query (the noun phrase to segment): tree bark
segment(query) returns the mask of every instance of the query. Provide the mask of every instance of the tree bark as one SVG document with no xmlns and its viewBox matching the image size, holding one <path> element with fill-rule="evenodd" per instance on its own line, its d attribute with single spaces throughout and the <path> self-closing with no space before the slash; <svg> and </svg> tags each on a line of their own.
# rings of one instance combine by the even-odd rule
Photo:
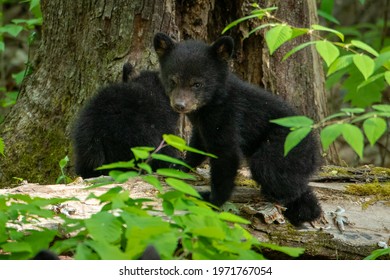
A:
<svg viewBox="0 0 390 280">
<path fill-rule="evenodd" d="M 0 164 L 0 181 L 3 186 L 15 182 L 14 177 L 22 178 L 32 182 L 45 183 L 53 182 L 61 174 L 57 162 L 66 155 L 73 156 L 69 137 L 73 120 L 78 111 L 87 99 L 95 93 L 97 88 L 107 83 L 119 80 L 123 63 L 129 61 L 139 69 L 158 68 L 157 59 L 152 48 L 152 38 L 157 31 L 166 32 L 178 41 L 189 38 L 201 39 L 210 42 L 216 39 L 227 24 L 249 13 L 249 1 L 207 0 L 178 1 L 168 0 L 137 0 L 133 1 L 121 0 L 85 0 L 79 1 L 41 0 L 43 19 L 41 44 L 33 64 L 34 72 L 25 80 L 21 90 L 19 99 L 0 128 L 0 132 L 6 144 L 6 155 Z M 262 34 L 257 34 L 245 40 L 242 39 L 253 22 L 247 22 L 228 32 L 236 42 L 235 56 L 232 63 L 234 71 L 245 80 L 265 87 L 289 100 L 303 112 L 317 120 L 325 115 L 325 96 L 321 64 L 313 51 L 309 49 L 297 54 L 286 62 L 281 63 L 280 58 L 286 47 L 277 52 L 275 56 L 269 57 L 265 48 Z M 279 5 L 279 15 L 290 23 L 299 22 L 303 25 L 313 23 L 314 12 L 309 4 L 314 1 L 276 1 L 272 5 Z M 70 163 L 68 172 L 72 172 L 73 167 Z"/>
</svg>

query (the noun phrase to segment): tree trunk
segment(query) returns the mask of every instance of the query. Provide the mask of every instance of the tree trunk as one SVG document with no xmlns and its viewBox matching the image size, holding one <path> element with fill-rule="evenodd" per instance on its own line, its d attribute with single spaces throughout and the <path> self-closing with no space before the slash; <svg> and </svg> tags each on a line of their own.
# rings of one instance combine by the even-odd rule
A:
<svg viewBox="0 0 390 280">
<path fill-rule="evenodd" d="M 57 162 L 66 155 L 73 156 L 69 138 L 72 121 L 83 103 L 94 94 L 97 88 L 107 83 L 119 80 L 123 63 L 128 61 L 136 65 L 136 69 L 157 68 L 157 60 L 152 47 L 152 39 L 154 34 L 159 31 L 165 32 L 178 40 L 190 38 L 202 39 L 209 42 L 215 40 L 227 24 L 236 19 L 249 13 L 248 1 L 209 0 L 179 1 L 139 0 L 131 1 L 123 0 L 79 1 L 41 0 L 43 19 L 41 46 L 33 63 L 34 71 L 25 81 L 21 89 L 19 100 L 13 108 L 0 128 L 6 147 L 6 155 L 0 164 L 2 185 L 9 184 L 18 176 L 29 181 L 43 183 L 53 182 L 61 174 Z M 315 53 L 309 48 L 297 54 L 286 62 L 281 63 L 280 59 L 287 47 L 283 48 L 270 58 L 264 46 L 263 38 L 259 33 L 243 41 L 243 35 L 253 23 L 249 22 L 229 31 L 236 44 L 236 53 L 233 64 L 234 71 L 245 80 L 261 85 L 291 101 L 302 113 L 307 114 L 317 120 L 325 115 L 325 97 L 321 64 Z M 306 26 L 313 23 L 315 12 L 310 0 L 304 1 L 277 1 L 273 4 L 279 6 L 278 16 L 293 24 L 297 22 Z M 72 170 L 72 164 L 68 167 Z"/>
</svg>

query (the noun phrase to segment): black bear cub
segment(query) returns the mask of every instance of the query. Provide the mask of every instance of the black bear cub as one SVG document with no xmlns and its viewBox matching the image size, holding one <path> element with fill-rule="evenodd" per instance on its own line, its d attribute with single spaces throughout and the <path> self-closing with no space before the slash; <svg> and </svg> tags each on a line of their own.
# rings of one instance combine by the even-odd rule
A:
<svg viewBox="0 0 390 280">
<path fill-rule="evenodd" d="M 234 186 L 234 182 L 240 159 L 244 156 L 249 164 L 252 176 L 261 186 L 262 192 L 268 199 L 287 207 L 285 214 L 292 224 L 297 225 L 315 220 L 321 216 L 322 211 L 316 196 L 308 185 L 309 178 L 316 170 L 319 164 L 319 152 L 315 138 L 310 134 L 284 158 L 284 143 L 289 129 L 269 122 L 270 120 L 295 115 L 294 110 L 281 99 L 262 89 L 241 80 L 229 71 L 227 62 L 233 53 L 234 44 L 231 37 L 221 37 L 210 46 L 202 42 L 190 40 L 176 43 L 164 33 L 157 33 L 154 38 L 154 48 L 159 58 L 162 81 L 173 109 L 188 116 L 193 126 L 190 146 L 216 155 L 219 158 L 210 160 L 211 170 L 211 192 L 203 194 L 204 198 L 219 207 L 230 198 Z M 186 160 L 189 165 L 195 167 L 204 161 L 204 157 L 198 154 L 188 153 Z"/>
<path fill-rule="evenodd" d="M 72 137 L 75 159 L 75 165 L 76 173 L 84 178 L 94 177 L 108 173 L 105 171 L 96 171 L 95 169 L 104 164 L 121 161 L 128 161 L 134 158 L 130 148 L 138 146 L 145 146 L 158 147 L 162 140 L 162 134 L 175 134 L 179 114 L 173 111 L 159 78 L 158 72 L 152 71 L 144 71 L 135 77 L 131 77 L 133 70 L 131 64 L 125 64 L 123 68 L 123 82 L 109 85 L 102 88 L 97 92 L 80 112 L 75 122 L 73 130 Z M 165 147 L 160 152 L 172 156 L 177 157 L 176 151 L 170 147 Z M 153 169 L 165 166 L 163 162 L 151 162 Z"/>
</svg>

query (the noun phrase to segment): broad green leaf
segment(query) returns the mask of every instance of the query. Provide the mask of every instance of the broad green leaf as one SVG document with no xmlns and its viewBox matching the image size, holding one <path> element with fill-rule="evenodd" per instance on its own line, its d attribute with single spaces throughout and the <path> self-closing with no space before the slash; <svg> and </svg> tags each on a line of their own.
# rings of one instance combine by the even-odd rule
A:
<svg viewBox="0 0 390 280">
<path fill-rule="evenodd" d="M 363 50 L 364 50 L 378 58 L 379 54 L 377 51 L 367 44 L 361 41 L 357 40 L 352 40 L 351 43 L 354 46 Z"/>
<path fill-rule="evenodd" d="M 120 241 L 122 233 L 122 224 L 119 220 L 119 218 L 110 213 L 106 212 L 99 212 L 92 215 L 89 219 L 85 220 L 85 224 L 91 236 L 95 241 L 112 243 L 116 243 Z"/>
<path fill-rule="evenodd" d="M 359 156 L 361 158 L 363 158 L 364 140 L 363 134 L 359 128 L 353 125 L 349 124 L 345 123 L 347 124 L 343 124 L 342 129 L 342 134 L 345 140 L 351 147 Z"/>
<path fill-rule="evenodd" d="M 358 85 L 357 89 L 359 90 L 364 87 L 374 82 L 379 79 L 383 78 L 385 74 L 386 73 L 379 73 L 381 74 L 377 74 L 372 76 Z"/>
<path fill-rule="evenodd" d="M 303 35 L 308 34 L 310 30 L 306 28 L 292 28 L 292 32 L 291 39 L 293 39 Z"/>
<path fill-rule="evenodd" d="M 0 52 L 3 52 L 5 49 L 5 45 L 3 41 L 0 41 Z"/>
<path fill-rule="evenodd" d="M 306 47 L 310 45 L 312 45 L 316 43 L 318 41 L 310 41 L 299 45 L 291 50 L 287 53 L 284 56 L 282 60 L 283 61 L 285 60 L 292 55 L 300 50 L 301 50 Z"/>
<path fill-rule="evenodd" d="M 151 174 L 153 171 L 150 165 L 146 163 L 142 162 L 140 163 L 138 163 L 137 166 L 142 169 L 146 171 L 149 174 Z"/>
<path fill-rule="evenodd" d="M 340 53 L 338 48 L 328 41 L 317 41 L 316 44 L 316 48 L 318 52 L 324 60 L 326 63 L 328 67 L 337 59 Z"/>
<path fill-rule="evenodd" d="M 138 172 L 134 171 L 130 171 L 126 172 L 115 170 L 113 170 L 109 172 L 109 176 L 110 176 L 118 183 L 123 183 L 127 182 L 130 178 L 134 178 L 134 177 L 138 176 Z"/>
<path fill-rule="evenodd" d="M 32 251 L 31 245 L 29 243 L 25 242 L 9 242 L 2 245 L 1 246 L 2 249 L 6 252 L 16 253 L 23 252 L 27 252 L 31 253 Z"/>
<path fill-rule="evenodd" d="M 384 134 L 387 129 L 387 124 L 385 120 L 381 118 L 377 117 L 373 117 L 375 118 L 370 118 L 365 120 L 363 124 L 363 129 L 365 134 L 371 145 L 372 146 L 376 143 L 379 138 Z"/>
<path fill-rule="evenodd" d="M 293 33 L 291 27 L 287 25 L 279 25 L 275 27 L 266 32 L 265 39 L 271 55 L 284 43 L 291 39 L 292 33 Z"/>
<path fill-rule="evenodd" d="M 101 259 L 106 260 L 128 260 L 128 256 L 123 252 L 122 252 L 118 246 L 113 246 L 115 245 L 110 244 L 103 240 L 96 241 L 92 240 L 88 240 L 84 242 L 86 243 L 85 244 L 97 252 Z"/>
<path fill-rule="evenodd" d="M 318 10 L 317 12 L 319 16 L 320 16 L 331 22 L 335 23 L 339 25 L 340 23 L 335 17 L 328 13 L 322 10 Z"/>
<path fill-rule="evenodd" d="M 343 41 L 344 41 L 344 34 L 343 34 L 340 32 L 336 30 L 326 27 L 319 25 L 313 25 L 310 27 L 314 30 L 321 31 L 325 31 L 330 32 L 336 35 Z"/>
<path fill-rule="evenodd" d="M 154 148 L 150 147 L 133 147 L 135 148 L 131 148 L 131 150 L 133 153 L 136 159 L 137 160 L 141 159 L 145 159 L 149 158 L 150 152 L 154 150 Z"/>
<path fill-rule="evenodd" d="M 330 66 L 327 73 L 327 76 L 329 76 L 334 73 L 342 69 L 343 69 L 353 63 L 353 56 L 355 55 L 344 55 L 346 56 L 341 56 L 336 59 Z"/>
<path fill-rule="evenodd" d="M 196 178 L 196 177 L 190 174 L 178 170 L 166 168 L 159 168 L 161 169 L 157 169 L 156 173 L 162 176 L 168 177 L 172 177 L 180 179 L 195 180 Z"/>
<path fill-rule="evenodd" d="M 0 28 L 0 34 L 3 33 L 7 33 L 14 37 L 18 36 L 18 35 L 23 29 L 24 28 L 20 26 L 15 24 L 8 24 L 1 27 Z"/>
<path fill-rule="evenodd" d="M 197 149 L 187 146 L 185 140 L 177 136 L 173 135 L 164 134 L 163 137 L 164 141 L 169 145 L 179 150 L 180 151 L 189 151 L 195 153 L 201 154 L 209 157 L 216 158 L 218 157 L 215 155 L 201 151 Z"/>
<path fill-rule="evenodd" d="M 167 162 L 174 164 L 176 164 L 184 166 L 190 169 L 192 169 L 192 167 L 191 167 L 183 161 L 163 154 L 153 154 L 150 156 L 154 159 Z"/>
<path fill-rule="evenodd" d="M 151 175 L 147 176 L 145 176 L 144 175 L 143 180 L 155 187 L 158 191 L 162 192 L 163 190 L 161 183 L 157 178 Z"/>
<path fill-rule="evenodd" d="M 284 145 L 284 156 L 288 156 L 286 155 L 296 146 L 311 132 L 312 128 L 310 127 L 303 127 L 289 133 L 286 138 Z"/>
<path fill-rule="evenodd" d="M 388 85 L 390 85 L 390 71 L 386 71 L 384 75 L 385 75 L 385 79 Z"/>
<path fill-rule="evenodd" d="M 381 52 L 379 56 L 374 59 L 375 63 L 375 71 L 382 67 L 383 67 L 387 70 L 390 70 L 390 50 L 387 51 L 382 53 Z"/>
<path fill-rule="evenodd" d="M 374 60 L 367 56 L 368 55 L 361 54 L 359 55 L 354 55 L 353 57 L 353 61 L 356 66 L 360 72 L 361 72 L 365 79 L 366 80 L 373 74 L 375 65 Z"/>
<path fill-rule="evenodd" d="M 290 116 L 292 117 L 287 117 L 278 119 L 270 120 L 271 123 L 273 123 L 286 127 L 295 128 L 311 126 L 314 122 L 313 120 L 305 116 Z"/>
<path fill-rule="evenodd" d="M 390 105 L 384 104 L 379 104 L 377 105 L 373 105 L 372 108 L 378 111 L 385 112 L 389 112 L 390 114 Z"/>
<path fill-rule="evenodd" d="M 241 217 L 228 212 L 221 212 L 218 216 L 220 219 L 226 221 L 235 223 L 246 224 L 250 224 L 251 222 Z"/>
<path fill-rule="evenodd" d="M 197 191 L 190 185 L 181 180 L 173 178 L 168 178 L 164 181 L 173 188 L 186 194 L 199 198 L 201 198 L 201 197 Z"/>
<path fill-rule="evenodd" d="M 320 137 L 323 149 L 326 151 L 333 142 L 342 134 L 342 130 L 343 126 L 342 124 L 332 124 L 323 128 L 320 134 Z"/>
</svg>

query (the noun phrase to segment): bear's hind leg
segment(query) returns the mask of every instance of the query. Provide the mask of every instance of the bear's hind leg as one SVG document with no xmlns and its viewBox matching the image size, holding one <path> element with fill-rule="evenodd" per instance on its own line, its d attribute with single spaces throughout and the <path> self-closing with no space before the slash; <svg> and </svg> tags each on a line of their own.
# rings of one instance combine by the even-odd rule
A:
<svg viewBox="0 0 390 280">
<path fill-rule="evenodd" d="M 270 148 L 266 150 L 260 148 L 251 158 L 250 163 L 250 167 L 253 179 L 261 185 L 262 194 L 273 202 L 281 204 L 287 208 L 285 215 L 288 220 L 294 225 L 299 225 L 305 222 L 311 222 L 319 218 L 322 212 L 319 202 L 312 190 L 308 184 L 313 168 L 306 167 L 311 162 L 303 156 L 299 157 L 293 154 L 285 157 L 274 152 Z"/>
</svg>

